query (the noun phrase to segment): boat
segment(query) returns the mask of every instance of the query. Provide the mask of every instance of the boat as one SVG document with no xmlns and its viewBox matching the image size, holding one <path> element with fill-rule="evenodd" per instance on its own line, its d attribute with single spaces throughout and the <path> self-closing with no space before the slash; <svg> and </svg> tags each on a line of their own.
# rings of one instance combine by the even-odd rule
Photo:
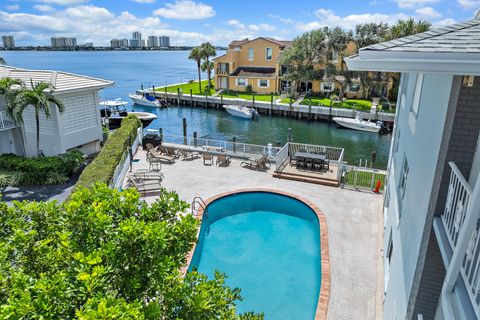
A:
<svg viewBox="0 0 480 320">
<path fill-rule="evenodd" d="M 147 93 L 143 95 L 137 94 L 129 94 L 129 96 L 133 101 L 136 105 L 144 106 L 149 107 L 160 107 L 164 105 L 159 102 L 154 96 Z"/>
<path fill-rule="evenodd" d="M 254 109 L 250 107 L 234 105 L 224 105 L 223 108 L 230 114 L 237 117 L 248 119 L 254 119 L 259 117 L 259 116 L 258 112 Z"/>
<path fill-rule="evenodd" d="M 376 123 L 368 121 L 363 120 L 358 114 L 355 118 L 339 117 L 334 117 L 333 119 L 338 125 L 351 129 L 370 132 L 374 132 L 378 133 L 382 128 L 382 123 L 380 122 L 376 122 Z"/>
<path fill-rule="evenodd" d="M 103 101 L 99 103 L 100 107 L 100 112 L 103 122 L 108 125 L 109 129 L 115 129 L 120 127 L 122 119 L 129 115 L 136 115 L 141 122 L 144 128 L 148 126 L 151 122 L 158 117 L 154 114 L 146 112 L 131 112 L 127 111 L 125 107 L 128 103 L 120 98 L 113 100 Z"/>
</svg>

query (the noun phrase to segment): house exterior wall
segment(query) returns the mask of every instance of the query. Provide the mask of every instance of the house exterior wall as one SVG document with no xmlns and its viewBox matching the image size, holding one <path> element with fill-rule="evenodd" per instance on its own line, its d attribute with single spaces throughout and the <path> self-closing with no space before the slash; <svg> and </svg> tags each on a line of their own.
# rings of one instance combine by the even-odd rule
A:
<svg viewBox="0 0 480 320">
<path fill-rule="evenodd" d="M 243 77 L 239 76 L 235 77 L 232 76 L 228 78 L 230 83 L 229 86 L 230 90 L 239 91 L 245 91 L 246 86 L 238 86 L 238 79 L 245 79 L 247 84 L 247 85 L 251 85 L 254 92 L 267 94 L 268 93 L 275 92 L 277 87 L 277 79 L 275 78 L 266 77 L 262 78 L 258 77 Z M 268 86 L 266 87 L 260 87 L 259 82 L 261 80 L 267 80 Z"/>
<path fill-rule="evenodd" d="M 450 94 L 450 90 L 438 90 L 438 88 L 451 88 L 453 75 L 423 74 L 423 82 L 421 86 L 416 85 L 417 74 L 403 75 L 398 99 L 397 118 L 390 157 L 387 191 L 389 195 L 387 202 L 384 248 L 389 248 L 391 239 L 393 246 L 389 262 L 389 252 L 385 249 L 386 291 L 384 303 L 384 311 L 385 319 L 403 319 L 408 318 L 408 310 L 419 253 L 425 226 L 438 156 L 442 138 Z M 402 174 L 406 158 L 408 163 L 408 171 L 403 198 L 401 188 Z M 419 108 L 416 117 L 412 106 L 417 100 Z"/>
</svg>

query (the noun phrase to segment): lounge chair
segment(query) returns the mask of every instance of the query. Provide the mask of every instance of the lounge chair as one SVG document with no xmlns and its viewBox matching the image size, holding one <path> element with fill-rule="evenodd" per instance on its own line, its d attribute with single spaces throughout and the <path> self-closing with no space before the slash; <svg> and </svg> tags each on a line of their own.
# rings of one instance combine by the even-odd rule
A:
<svg viewBox="0 0 480 320">
<path fill-rule="evenodd" d="M 155 159 L 159 161 L 165 161 L 163 162 L 174 163 L 175 161 L 175 157 L 158 153 L 158 151 L 154 148 L 150 148 L 147 152 L 147 161 L 149 156 L 149 155 Z"/>
<path fill-rule="evenodd" d="M 144 181 L 156 180 L 160 183 L 163 180 L 164 176 L 161 172 L 155 172 L 149 171 L 145 169 L 138 169 L 137 171 L 129 175 L 129 177 L 131 177 Z"/>
<path fill-rule="evenodd" d="M 267 165 L 265 164 L 269 163 L 267 155 L 264 155 L 258 158 L 250 158 L 240 163 L 242 164 L 239 165 L 244 166 L 253 169 L 260 170 L 258 171 L 267 169 Z"/>
<path fill-rule="evenodd" d="M 225 167 L 229 166 L 231 160 L 230 157 L 227 157 L 226 154 L 219 154 L 217 157 L 216 163 L 218 166 L 222 166 Z"/>
<path fill-rule="evenodd" d="M 176 151 L 173 147 L 165 147 L 166 151 L 167 151 L 167 155 L 175 158 L 179 158 L 179 154 L 177 149 Z"/>
<path fill-rule="evenodd" d="M 179 150 L 181 157 L 182 155 L 184 160 L 191 159 L 189 160 L 193 160 L 196 157 L 201 157 L 201 154 L 199 152 L 195 151 L 190 151 L 181 149 Z"/>
<path fill-rule="evenodd" d="M 203 154 L 203 158 L 204 164 L 205 166 L 207 161 L 211 162 L 208 164 L 211 165 L 213 164 L 213 155 L 211 153 L 205 152 Z"/>
<path fill-rule="evenodd" d="M 141 195 L 145 196 L 148 194 L 161 192 L 162 188 L 162 187 L 159 181 L 155 180 L 149 181 L 144 181 L 140 179 L 138 179 L 134 177 L 128 177 L 129 182 L 128 182 L 127 186 L 133 186 Z"/>
</svg>

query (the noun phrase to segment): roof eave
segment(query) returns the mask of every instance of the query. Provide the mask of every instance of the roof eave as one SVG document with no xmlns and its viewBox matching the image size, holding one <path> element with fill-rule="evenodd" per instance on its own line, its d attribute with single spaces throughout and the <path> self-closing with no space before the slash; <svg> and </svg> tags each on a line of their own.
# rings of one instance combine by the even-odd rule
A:
<svg viewBox="0 0 480 320">
<path fill-rule="evenodd" d="M 456 59 L 431 59 L 406 57 L 406 58 L 393 57 L 386 55 L 379 55 L 375 57 L 366 57 L 355 55 L 345 59 L 349 70 L 362 71 L 394 72 L 413 73 L 442 73 L 458 75 L 480 75 L 480 59 L 471 60 L 465 59 L 460 60 Z"/>
<path fill-rule="evenodd" d="M 93 86 L 88 86 L 79 88 L 63 90 L 55 90 L 51 93 L 54 94 L 64 94 L 80 92 L 89 91 L 96 91 L 101 90 L 114 85 L 114 82 L 109 82 L 104 84 Z"/>
</svg>

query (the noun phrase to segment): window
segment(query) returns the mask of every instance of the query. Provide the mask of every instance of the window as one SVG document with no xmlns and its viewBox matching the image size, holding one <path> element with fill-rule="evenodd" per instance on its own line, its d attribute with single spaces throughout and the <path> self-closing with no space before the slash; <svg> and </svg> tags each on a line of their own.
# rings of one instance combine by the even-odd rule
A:
<svg viewBox="0 0 480 320">
<path fill-rule="evenodd" d="M 332 91 L 334 90 L 334 86 L 332 82 L 322 82 L 322 91 Z"/>
<path fill-rule="evenodd" d="M 400 105 L 403 110 L 405 103 L 406 99 L 406 95 L 408 88 L 410 74 L 406 73 L 404 74 L 403 75 L 402 84 L 400 98 Z"/>
<path fill-rule="evenodd" d="M 259 80 L 258 81 L 258 86 L 261 87 L 266 88 L 264 87 L 269 87 L 269 80 L 265 79 L 261 79 Z"/>
<path fill-rule="evenodd" d="M 241 49 L 241 47 L 237 46 L 238 47 L 234 47 L 234 51 L 240 51 Z"/>
<path fill-rule="evenodd" d="M 415 89 L 414 96 L 411 108 L 411 111 L 414 115 L 417 119 L 420 103 L 421 98 L 420 100 L 422 90 L 423 82 L 423 74 L 419 74 L 416 78 Z"/>
<path fill-rule="evenodd" d="M 244 87 L 248 85 L 248 80 L 244 78 L 237 78 L 236 81 L 237 86 L 242 86 Z"/>
<path fill-rule="evenodd" d="M 273 51 L 272 48 L 266 48 L 266 52 L 265 57 L 266 60 L 272 60 Z"/>
<path fill-rule="evenodd" d="M 248 51 L 248 60 L 252 61 L 254 58 L 254 48 L 249 48 Z"/>
<path fill-rule="evenodd" d="M 399 188 L 402 200 L 404 197 L 406 186 L 409 170 L 409 166 L 408 161 L 406 157 L 404 157 L 404 159 L 401 174 L 399 184 Z M 399 212 L 401 211 L 400 209 Z"/>
<path fill-rule="evenodd" d="M 400 127 L 397 127 L 396 129 L 396 133 L 394 142 L 393 153 L 395 154 L 398 150 L 399 143 L 400 137 Z"/>
<path fill-rule="evenodd" d="M 360 91 L 360 84 L 350 84 L 349 87 L 349 92 L 356 93 Z"/>
<path fill-rule="evenodd" d="M 338 53 L 335 49 L 331 54 L 330 60 L 333 61 L 337 61 L 338 59 Z"/>
<path fill-rule="evenodd" d="M 388 264 L 390 264 L 392 255 L 393 253 L 393 242 L 391 233 L 390 233 L 388 246 L 387 249 L 386 253 L 386 257 L 388 261 Z"/>
</svg>

